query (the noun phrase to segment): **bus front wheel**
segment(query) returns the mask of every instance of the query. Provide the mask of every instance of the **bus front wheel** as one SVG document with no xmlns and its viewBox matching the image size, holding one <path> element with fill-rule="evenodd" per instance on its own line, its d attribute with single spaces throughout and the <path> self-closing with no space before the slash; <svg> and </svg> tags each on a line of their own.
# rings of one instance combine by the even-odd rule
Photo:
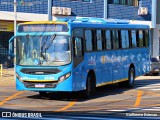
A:
<svg viewBox="0 0 160 120">
<path fill-rule="evenodd" d="M 96 85 L 96 83 L 95 78 L 93 74 L 88 74 L 87 79 L 86 85 L 86 89 L 83 94 L 83 97 L 87 99 L 92 95 L 95 93 Z"/>
<path fill-rule="evenodd" d="M 47 94 L 47 92 L 39 91 L 39 96 L 41 97 L 45 97 Z"/>
</svg>

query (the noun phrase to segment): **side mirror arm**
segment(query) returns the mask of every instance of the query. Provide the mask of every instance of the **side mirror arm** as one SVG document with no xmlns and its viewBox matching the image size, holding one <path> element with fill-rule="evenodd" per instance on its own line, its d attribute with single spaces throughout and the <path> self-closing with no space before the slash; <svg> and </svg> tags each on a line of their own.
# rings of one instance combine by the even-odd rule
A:
<svg viewBox="0 0 160 120">
<path fill-rule="evenodd" d="M 13 50 L 12 45 L 13 47 L 12 42 L 13 40 L 14 42 L 14 40 L 16 37 L 17 36 L 13 36 L 13 37 L 9 39 L 9 54 L 13 54 L 10 52 Z"/>
</svg>

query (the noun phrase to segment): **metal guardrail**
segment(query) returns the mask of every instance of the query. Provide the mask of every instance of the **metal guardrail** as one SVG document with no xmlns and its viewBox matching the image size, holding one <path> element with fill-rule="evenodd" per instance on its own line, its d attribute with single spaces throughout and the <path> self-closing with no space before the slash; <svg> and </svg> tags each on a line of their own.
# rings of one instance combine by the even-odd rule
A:
<svg viewBox="0 0 160 120">
<path fill-rule="evenodd" d="M 2 77 L 4 73 L 7 73 L 7 70 L 5 69 L 3 69 L 3 65 L 1 63 L 0 65 L 0 77 Z"/>
</svg>

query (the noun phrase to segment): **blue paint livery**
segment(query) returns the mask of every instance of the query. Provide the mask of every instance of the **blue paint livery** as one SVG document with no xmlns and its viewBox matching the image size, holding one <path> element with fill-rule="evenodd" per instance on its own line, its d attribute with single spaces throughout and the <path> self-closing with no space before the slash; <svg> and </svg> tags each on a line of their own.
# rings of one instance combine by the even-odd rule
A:
<svg viewBox="0 0 160 120">
<path fill-rule="evenodd" d="M 75 68 L 73 64 L 74 64 L 73 47 L 72 50 L 72 59 L 70 64 L 62 66 L 49 66 L 51 67 L 43 66 L 20 66 L 16 65 L 16 73 L 23 79 L 27 80 L 31 80 L 35 82 L 41 80 L 54 80 L 58 82 L 60 77 L 70 72 L 71 73 L 70 77 L 59 83 L 57 85 L 55 88 L 26 88 L 23 83 L 18 78 L 17 76 L 16 81 L 16 86 L 17 90 L 41 91 L 49 91 L 47 92 L 56 91 L 78 91 L 83 90 L 86 88 L 86 84 L 87 76 L 90 71 L 93 71 L 95 75 L 96 79 L 96 85 L 99 86 L 105 83 L 113 83 L 118 82 L 122 80 L 127 80 L 128 76 L 128 72 L 131 65 L 133 65 L 135 69 L 135 75 L 138 76 L 142 75 L 150 71 L 150 47 L 132 48 L 127 49 L 107 50 L 91 52 L 85 52 L 84 54 L 84 58 Z M 33 35 L 51 35 L 55 34 L 68 35 L 72 37 L 72 30 L 75 28 L 91 29 L 95 28 L 100 29 L 142 29 L 149 30 L 149 26 L 145 25 L 122 24 L 110 23 L 101 23 L 81 22 L 72 22 L 70 21 L 65 23 L 68 24 L 69 30 L 68 32 L 47 32 L 17 33 L 17 36 L 25 36 L 26 34 Z M 23 68 L 28 68 L 33 69 L 31 68 L 43 69 L 56 68 L 60 70 L 60 72 L 56 74 L 44 75 L 37 75 L 25 74 L 21 72 L 22 67 Z M 73 42 L 72 40 L 71 43 Z"/>
</svg>

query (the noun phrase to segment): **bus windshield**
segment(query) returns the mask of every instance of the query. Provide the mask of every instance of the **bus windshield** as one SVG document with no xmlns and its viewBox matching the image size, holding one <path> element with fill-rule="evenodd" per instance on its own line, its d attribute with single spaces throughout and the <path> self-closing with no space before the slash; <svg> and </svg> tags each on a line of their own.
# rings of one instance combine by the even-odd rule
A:
<svg viewBox="0 0 160 120">
<path fill-rule="evenodd" d="M 71 59 L 70 38 L 71 37 L 62 35 L 58 35 L 54 34 L 56 35 L 51 35 L 41 36 L 43 35 L 37 36 L 32 36 L 28 35 L 24 36 L 19 36 L 17 37 L 16 48 L 16 63 L 17 65 L 26 66 L 55 66 L 64 65 L 70 63 Z"/>
</svg>

